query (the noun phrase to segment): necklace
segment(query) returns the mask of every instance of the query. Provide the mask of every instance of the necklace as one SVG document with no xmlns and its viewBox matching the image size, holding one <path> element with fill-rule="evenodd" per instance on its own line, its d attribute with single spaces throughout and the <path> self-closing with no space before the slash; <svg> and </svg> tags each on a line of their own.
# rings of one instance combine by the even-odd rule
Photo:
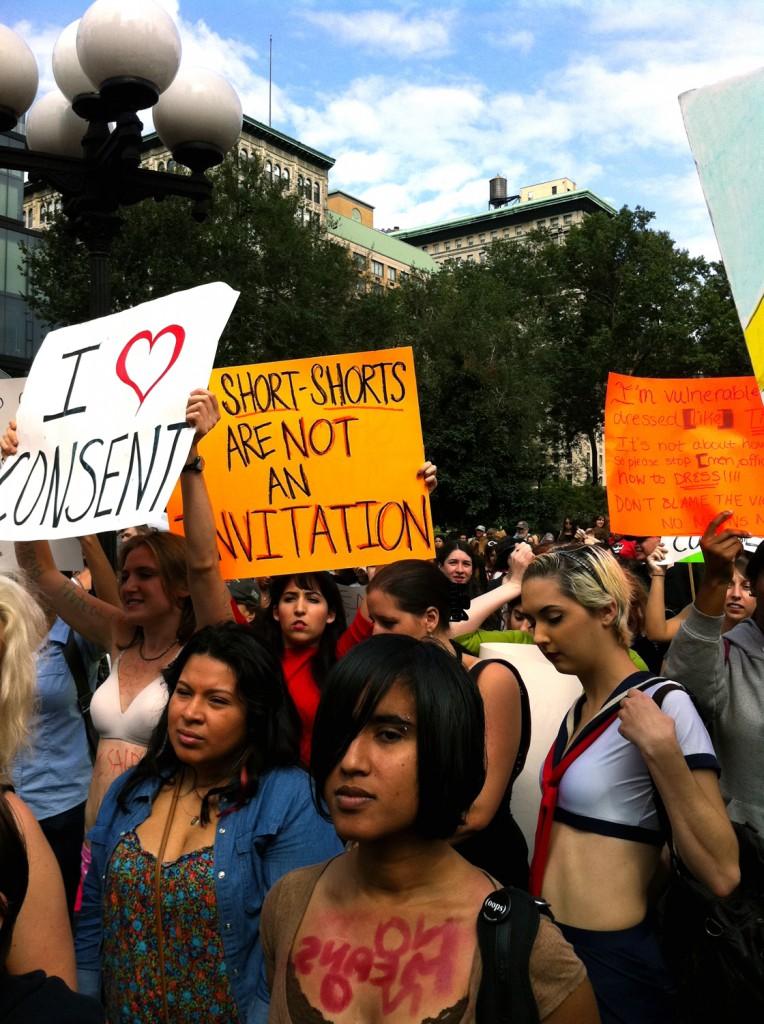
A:
<svg viewBox="0 0 764 1024">
<path fill-rule="evenodd" d="M 201 825 L 201 806 L 200 808 L 200 812 L 192 816 L 190 820 L 190 825 L 193 826 Z M 194 786 L 192 791 L 200 801 L 200 805 L 202 803 L 207 793 L 202 794 L 197 786 Z M 211 789 L 215 788 L 214 784 L 213 786 L 209 787 Z"/>
<path fill-rule="evenodd" d="M 158 655 L 149 657 L 144 654 L 143 645 L 143 638 L 141 638 L 139 645 L 139 654 L 142 660 L 146 662 L 151 662 L 159 660 L 167 654 L 172 648 L 178 644 L 177 637 L 162 651 Z"/>
</svg>

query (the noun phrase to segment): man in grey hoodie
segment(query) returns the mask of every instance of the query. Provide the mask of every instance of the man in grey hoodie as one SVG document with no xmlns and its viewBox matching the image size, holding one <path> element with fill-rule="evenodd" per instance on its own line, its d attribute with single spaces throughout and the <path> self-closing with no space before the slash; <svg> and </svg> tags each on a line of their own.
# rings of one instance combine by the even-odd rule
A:
<svg viewBox="0 0 764 1024">
<path fill-rule="evenodd" d="M 721 637 L 726 592 L 732 578 L 735 560 L 741 553 L 746 532 L 727 529 L 716 532 L 733 513 L 723 512 L 710 522 L 701 541 L 705 565 L 704 578 L 689 614 L 672 642 L 664 663 L 664 673 L 683 684 L 690 691 L 709 730 L 721 768 L 721 788 L 731 820 L 742 823 L 748 821 L 764 836 L 764 543 L 760 544 L 748 564 L 746 574 L 758 603 L 752 617 L 738 624 Z"/>
</svg>

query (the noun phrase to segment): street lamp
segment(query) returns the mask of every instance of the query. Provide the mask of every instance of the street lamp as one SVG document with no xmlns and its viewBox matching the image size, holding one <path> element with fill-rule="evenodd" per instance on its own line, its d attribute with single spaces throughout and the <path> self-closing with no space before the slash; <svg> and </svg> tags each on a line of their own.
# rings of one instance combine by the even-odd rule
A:
<svg viewBox="0 0 764 1024">
<path fill-rule="evenodd" d="M 169 14 L 153 0 L 95 0 L 79 21 L 65 27 L 53 50 L 53 72 L 58 88 L 32 105 L 27 118 L 27 150 L 0 147 L 0 167 L 28 172 L 31 181 L 41 182 L 58 191 L 69 226 L 88 248 L 91 272 L 90 311 L 94 318 L 110 313 L 109 252 L 120 227 L 119 208 L 151 198 L 181 197 L 192 201 L 192 214 L 199 222 L 205 218 L 213 188 L 205 172 L 220 163 L 239 138 L 243 114 L 237 94 L 224 78 L 209 70 L 180 68 L 181 43 L 177 28 Z M 37 91 L 38 73 L 34 56 L 22 37 L 0 24 L 0 131 L 9 131 L 29 108 Z M 189 167 L 189 175 L 140 168 L 142 124 L 136 112 L 155 106 L 155 128 L 176 162 Z"/>
</svg>

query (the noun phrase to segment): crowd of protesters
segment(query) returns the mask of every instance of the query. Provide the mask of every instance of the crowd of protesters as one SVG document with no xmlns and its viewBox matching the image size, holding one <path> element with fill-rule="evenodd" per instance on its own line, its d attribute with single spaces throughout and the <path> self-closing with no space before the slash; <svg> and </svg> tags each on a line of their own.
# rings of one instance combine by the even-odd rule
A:
<svg viewBox="0 0 764 1024">
<path fill-rule="evenodd" d="M 508 885 L 546 902 L 555 920 L 535 909 L 524 962 L 513 963 L 538 1019 L 557 1024 L 679 1022 L 682 978 L 673 974 L 653 912 L 668 846 L 713 897 L 730 898 L 741 882 L 736 823 L 764 831 L 764 548 L 745 558 L 741 532 L 725 528 L 728 512 L 711 521 L 701 543 L 706 566 L 669 565 L 659 538 L 613 536 L 602 513 L 538 533 L 523 519 L 510 532 L 482 526 L 435 537 L 435 559 L 336 572 L 314 571 L 224 583 L 219 571 L 213 518 L 196 445 L 219 419 L 213 395 L 201 390 L 190 395 L 186 417 L 197 433 L 181 481 L 186 539 L 137 527 L 120 538 L 117 579 L 94 536 L 81 541 L 87 571 L 74 580 L 58 571 L 45 538 L 17 544 L 19 579 L 0 578 L 0 1020 L 176 1024 L 187 1022 L 492 1022 L 488 989 L 493 965 L 476 924 Z M 533 851 L 512 815 L 512 786 L 527 762 L 533 723 L 527 687 L 511 656 L 480 658 L 481 642 L 534 643 L 559 674 L 577 676 L 582 688 L 542 765 Z M 18 441 L 13 424 L 2 438 L 3 457 L 13 458 Z M 430 491 L 438 481 L 429 462 L 418 471 Z"/>
</svg>

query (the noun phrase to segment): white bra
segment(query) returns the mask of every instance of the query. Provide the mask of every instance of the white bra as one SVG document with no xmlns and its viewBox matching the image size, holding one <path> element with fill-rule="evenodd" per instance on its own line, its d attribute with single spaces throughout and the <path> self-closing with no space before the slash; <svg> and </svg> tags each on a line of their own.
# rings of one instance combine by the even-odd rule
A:
<svg viewBox="0 0 764 1024">
<path fill-rule="evenodd" d="M 121 708 L 118 673 L 121 655 L 114 660 L 110 674 L 94 693 L 90 705 L 91 718 L 100 738 L 121 740 L 146 747 L 168 700 L 168 692 L 163 679 L 159 676 L 146 685 L 134 698 L 124 712 Z"/>
</svg>

